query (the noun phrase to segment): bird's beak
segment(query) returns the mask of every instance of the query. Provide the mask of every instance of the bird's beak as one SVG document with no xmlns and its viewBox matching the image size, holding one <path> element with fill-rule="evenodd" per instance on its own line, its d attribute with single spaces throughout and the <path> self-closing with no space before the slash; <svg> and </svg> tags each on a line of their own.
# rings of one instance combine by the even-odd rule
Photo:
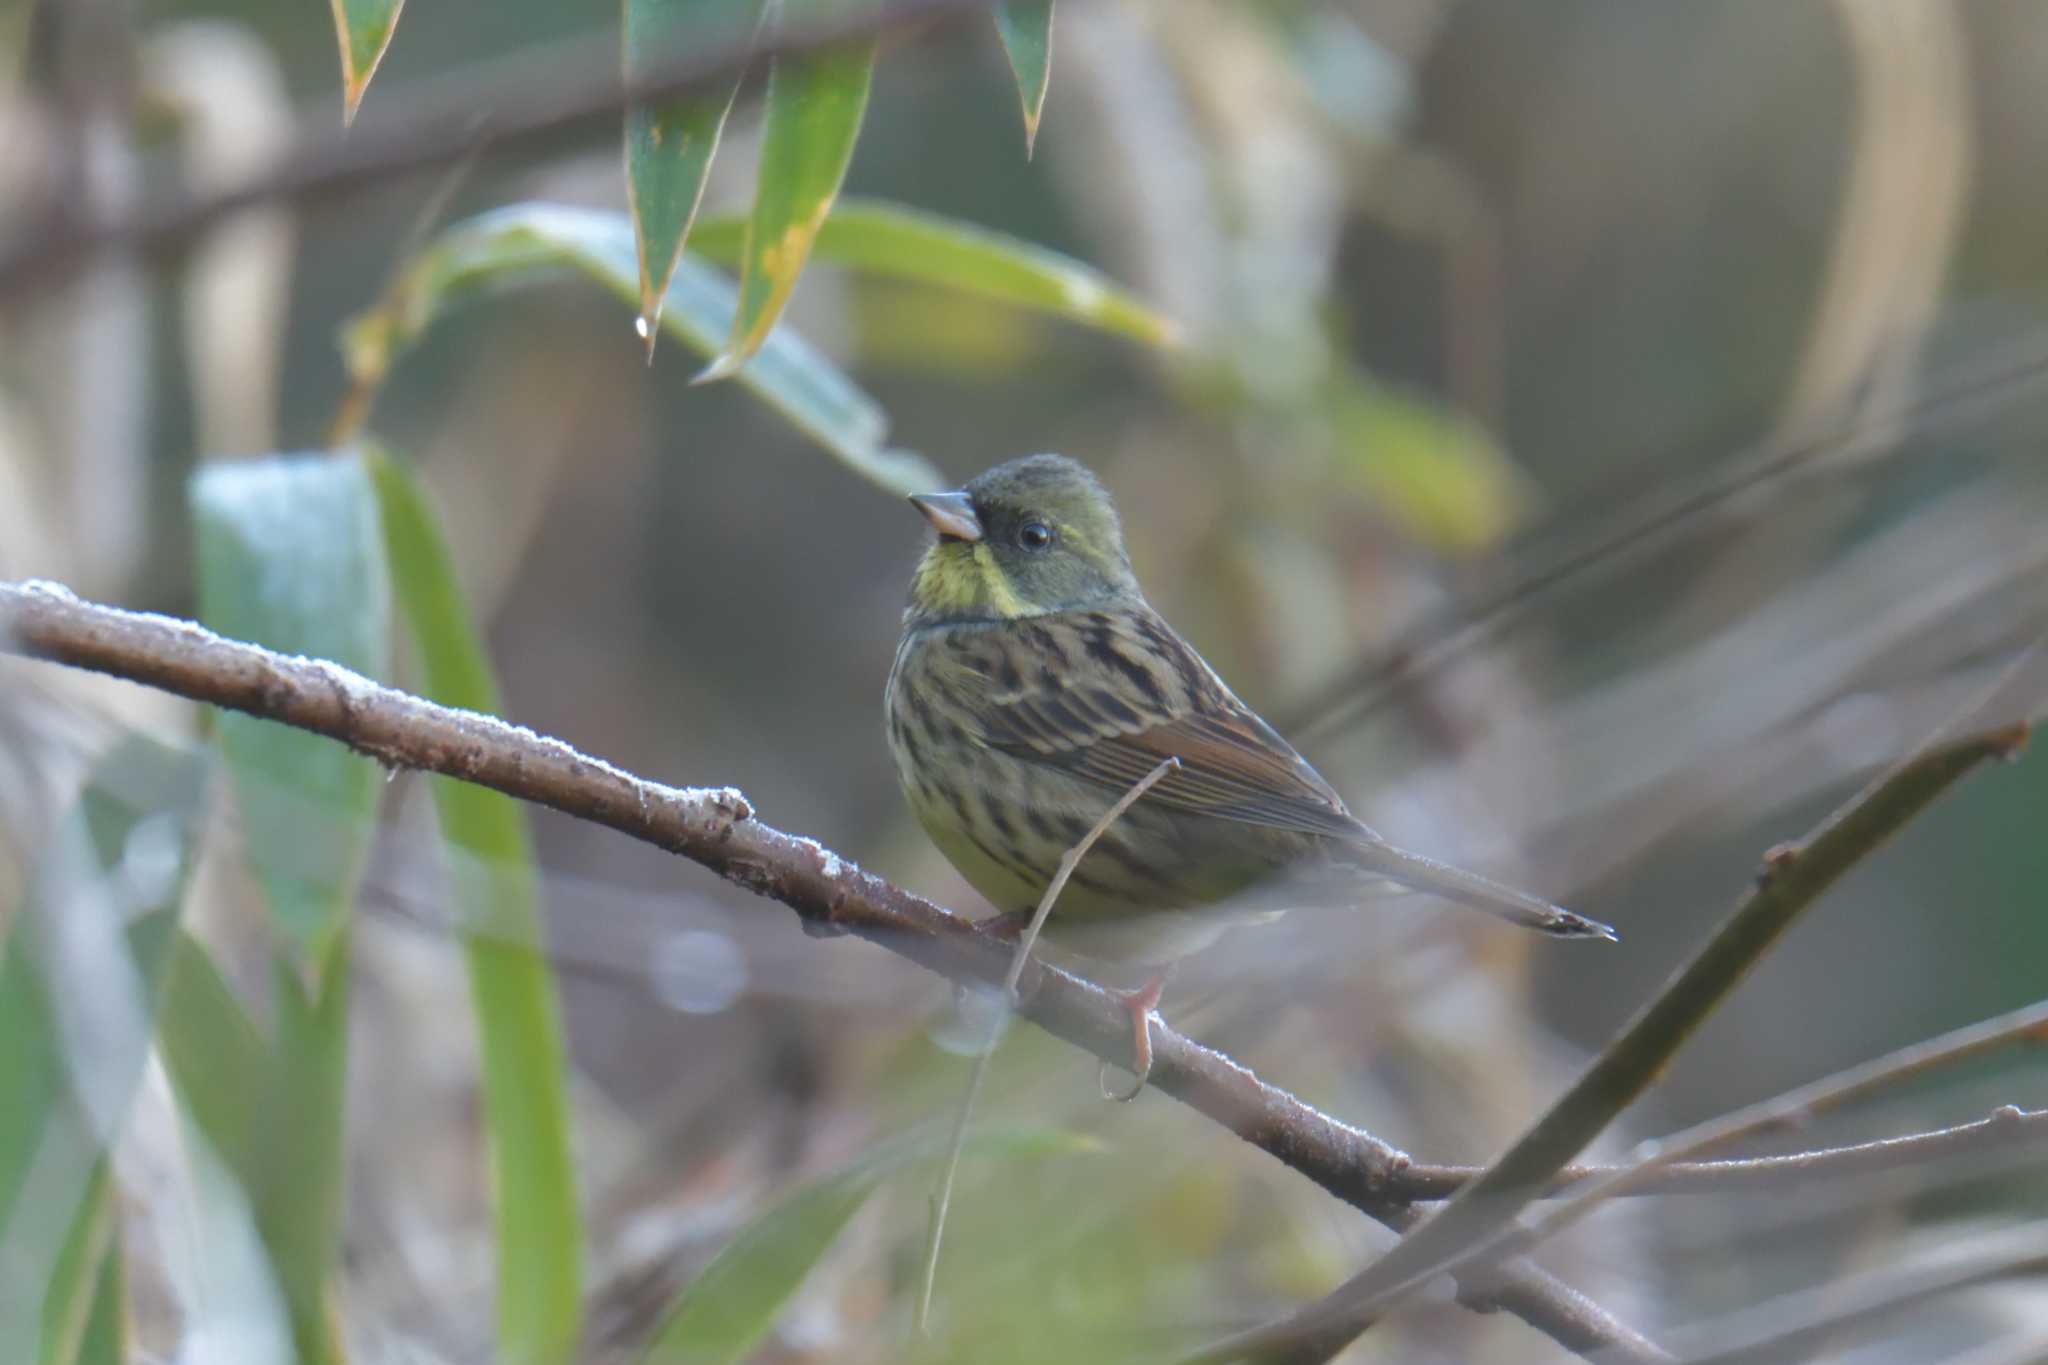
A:
<svg viewBox="0 0 2048 1365">
<path fill-rule="evenodd" d="M 968 543 L 979 542 L 983 536 L 983 528 L 967 494 L 957 491 L 912 495 L 909 500 L 926 518 L 942 539 Z"/>
</svg>

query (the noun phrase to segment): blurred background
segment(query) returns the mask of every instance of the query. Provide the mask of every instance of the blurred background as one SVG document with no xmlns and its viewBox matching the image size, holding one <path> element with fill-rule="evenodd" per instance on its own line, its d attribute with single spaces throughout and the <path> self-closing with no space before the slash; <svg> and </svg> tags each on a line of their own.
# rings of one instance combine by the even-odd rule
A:
<svg viewBox="0 0 2048 1365">
<path fill-rule="evenodd" d="M 1860 781 L 1969 708 L 2048 620 L 2048 14 L 2026 0 L 1773 2 L 1061 0 L 1044 122 L 1027 160 L 1004 52 L 986 22 L 938 22 L 888 39 L 846 189 L 994 228 L 1093 264 L 1177 325 L 1165 348 L 936 289 L 811 265 L 786 319 L 887 409 L 890 438 L 958 481 L 1013 455 L 1055 449 L 1088 462 L 1115 493 L 1153 603 L 1391 839 L 1535 890 L 1620 929 L 1619 944 L 1538 942 L 1430 903 L 1398 901 L 1241 932 L 1181 967 L 1164 1000 L 1168 1021 L 1424 1161 L 1484 1162 L 1533 1117 L 1751 883 L 1764 848 L 1801 834 Z M 701 359 L 665 338 L 648 361 L 629 308 L 579 276 L 485 294 L 441 318 L 391 372 L 369 427 L 431 490 L 512 719 L 665 783 L 739 786 L 764 817 L 964 913 L 984 908 L 908 820 L 879 718 L 920 519 L 734 384 L 690 385 Z M 611 832 L 533 810 L 549 943 L 567 1024 L 589 1283 L 588 1359 L 633 1359 L 652 1314 L 777 1196 L 957 1104 L 973 1046 L 948 986 L 868 945 L 806 938 L 791 913 Z M 485 150 L 458 180 L 412 175 L 229 220 L 176 255 L 113 255 L 10 276 L 0 300 L 0 578 L 54 577 L 90 598 L 195 615 L 185 481 L 202 462 L 322 447 L 349 386 L 336 336 L 441 223 L 517 199 L 624 208 L 615 124 Z M 998 1052 L 981 1117 L 1090 1134 L 1100 1151 L 968 1161 L 940 1277 L 931 1360 L 1123 1359 L 1253 1322 L 1333 1286 L 1391 1235 L 1164 1097 L 1103 1104 L 1091 1059 L 1023 1027 Z M 1609 1151 L 2045 994 L 2048 765 L 2037 757 L 1979 775 L 1826 897 L 1688 1048 Z M 424 784 L 392 784 L 358 907 L 338 1332 L 361 1361 L 490 1359 L 493 1272 L 464 977 L 440 901 Z M 334 30 L 317 4 L 69 0 L 0 10 L 0 241 L 29 242 L 52 201 L 112 212 L 248 177 L 339 121 Z M 2039 1214 L 2048 1186 L 2005 1158 L 1776 1191 L 1619 1202 L 1563 1242 L 1549 1262 L 1647 1330 L 1690 1325 Z M 0 671 L 0 906 L 20 899 L 51 818 L 120 735 L 199 744 L 196 710 L 142 690 L 9 659 Z M 902 1360 L 931 1174 L 887 1181 L 795 1294 L 758 1359 Z M 446 0 L 409 9 L 363 107 L 362 127 L 435 99 L 615 45 L 615 12 L 527 0 Z M 1885 1136 L 2045 1103 L 2041 1061 L 2024 1049 L 1922 1082 L 1794 1135 L 1784 1148 Z M 2048 1325 L 2048 1296 L 2020 1279 L 1845 1336 L 1856 1360 L 1931 1360 Z M 241 817 L 222 793 L 186 916 L 261 1014 L 264 917 L 234 857 Z M 1347 1360 L 1533 1360 L 1563 1353 L 1512 1317 L 1470 1313 L 1421 1301 L 1358 1342 Z M 133 1240 L 133 1359 L 200 1360 L 182 1331 L 173 1254 Z M 705 211 L 745 208 L 759 134 L 759 72 L 740 92 Z M 173 1217 L 140 1178 L 123 1186 L 131 1225 Z M 153 1171 L 149 1091 L 124 1169 Z"/>
</svg>

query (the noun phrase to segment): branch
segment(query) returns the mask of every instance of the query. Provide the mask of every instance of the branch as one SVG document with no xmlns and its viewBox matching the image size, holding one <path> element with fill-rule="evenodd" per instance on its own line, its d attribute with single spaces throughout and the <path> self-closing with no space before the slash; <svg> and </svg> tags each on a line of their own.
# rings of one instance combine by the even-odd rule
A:
<svg viewBox="0 0 2048 1365">
<path fill-rule="evenodd" d="M 1742 1365 L 1795 1358 L 1827 1345 L 1845 1328 L 1911 1308 L 1956 1291 L 2009 1278 L 2048 1272 L 2048 1225 L 2033 1223 L 1945 1246 L 1937 1256 L 1904 1265 L 1889 1266 L 1777 1298 L 1686 1331 L 1692 1342 L 1682 1356 L 1688 1365 Z"/>
<path fill-rule="evenodd" d="M 273 200 L 301 203 L 336 197 L 388 178 L 454 165 L 489 145 L 539 139 L 622 113 L 629 105 L 658 102 L 702 91 L 758 57 L 800 55 L 851 40 L 896 34 L 924 23 L 984 12 L 993 0 L 889 0 L 870 8 L 780 30 L 756 42 L 741 40 L 681 51 L 651 63 L 627 80 L 620 73 L 615 40 L 593 45 L 583 69 L 563 73 L 560 53 L 550 53 L 532 69 L 481 88 L 458 77 L 434 83 L 449 92 L 419 115 L 401 118 L 371 116 L 300 139 L 272 167 L 224 191 L 202 195 L 181 191 L 126 215 L 83 221 L 58 207 L 0 249 L 0 295 L 56 282 L 98 253 L 116 249 L 152 254 L 179 248 L 207 227 L 238 211 Z"/>
<path fill-rule="evenodd" d="M 1303 741 L 1334 734 L 1373 715 L 1404 688 L 1490 641 L 1524 609 L 1601 570 L 1612 572 L 1678 534 L 1698 530 L 1710 517 L 1734 515 L 1749 507 L 1773 510 L 1792 494 L 1778 484 L 1824 467 L 1825 458 L 1907 421 L 1916 437 L 1980 419 L 2048 380 L 2048 352 L 2038 347 L 1997 351 L 1984 363 L 1960 366 L 1927 385 L 1923 396 L 1901 408 L 1878 413 L 1861 406 L 1838 426 L 1793 439 L 1775 437 L 1721 461 L 1699 477 L 1676 485 L 1660 472 L 1657 485 L 1637 499 L 1621 489 L 1607 489 L 1608 501 L 1621 510 L 1549 561 L 1537 563 L 1492 590 L 1446 604 L 1388 643 L 1377 646 L 1340 670 L 1334 679 L 1271 717 L 1282 731 Z"/>
<path fill-rule="evenodd" d="M 1965 1156 L 1982 1156 L 2048 1144 L 2048 1110 L 2028 1110 L 2006 1104 L 1984 1118 L 1944 1128 L 1849 1145 L 1761 1157 L 1647 1164 L 1573 1165 L 1563 1169 L 1546 1194 L 1577 1194 L 1586 1183 L 1615 1184 L 1600 1191 L 1602 1197 L 1715 1193 L 1724 1191 L 1792 1188 L 1814 1180 L 1892 1172 Z M 1403 1197 L 1419 1200 L 1448 1198 L 1483 1173 L 1481 1167 L 1412 1165 L 1388 1184 Z M 2037 1018 L 2036 1028 L 2048 1027 L 2048 1007 L 2038 1006 L 2027 1012 Z"/>
<path fill-rule="evenodd" d="M 57 584 L 0 584 L 0 649 L 97 671 L 328 736 L 386 764 L 455 777 L 601 825 L 686 857 L 754 893 L 789 905 L 811 933 L 859 935 L 953 980 L 1000 984 L 1009 968 L 1009 949 L 961 918 L 868 873 L 817 844 L 761 823 L 741 793 L 731 789 L 677 789 L 645 781 L 564 744 L 487 716 L 441 707 L 323 661 L 292 658 L 220 637 L 190 622 L 85 603 Z M 1389 1191 L 1409 1160 L 1401 1151 L 1261 1080 L 1248 1069 L 1154 1021 L 1149 1082 L 1398 1232 L 1420 1218 L 1413 1204 Z M 1667 1360 L 1670 1356 L 1582 1294 L 1526 1262 L 1494 1269 L 1467 1300 L 1512 1311 L 1569 1349 L 1623 1362 Z M 1018 1012 L 1049 1032 L 1121 1067 L 1134 1061 L 1129 1014 L 1116 996 L 1089 982 L 1034 960 L 1017 983 Z"/>
<path fill-rule="evenodd" d="M 1241 1359 L 1311 1365 L 1336 1355 L 1402 1293 L 1527 1235 L 1518 1217 L 1568 1162 L 1646 1089 L 1706 1017 L 1817 897 L 1965 775 L 1987 760 L 2013 757 L 2026 740 L 2027 726 L 2021 723 L 1947 743 L 1929 745 L 1848 800 L 1803 841 L 1771 850 L 1756 885 L 1709 939 L 1590 1065 L 1575 1084 L 1492 1165 L 1415 1232 L 1330 1294 L 1282 1319 L 1212 1346 L 1191 1358 L 1205 1362 Z M 2030 648 L 1994 691 L 2005 692 L 2035 651 Z"/>
</svg>

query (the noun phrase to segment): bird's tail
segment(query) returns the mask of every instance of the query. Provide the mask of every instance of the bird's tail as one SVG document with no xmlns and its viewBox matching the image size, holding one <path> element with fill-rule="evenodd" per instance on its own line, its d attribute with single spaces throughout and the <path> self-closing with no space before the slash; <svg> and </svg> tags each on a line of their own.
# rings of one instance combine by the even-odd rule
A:
<svg viewBox="0 0 2048 1365">
<path fill-rule="evenodd" d="M 1348 843 L 1344 850 L 1359 866 L 1411 890 L 1428 893 L 1469 908 L 1479 910 L 1524 927 L 1563 937 L 1587 937 L 1614 940 L 1618 937 L 1610 926 L 1578 915 L 1535 896 L 1375 839 Z"/>
</svg>

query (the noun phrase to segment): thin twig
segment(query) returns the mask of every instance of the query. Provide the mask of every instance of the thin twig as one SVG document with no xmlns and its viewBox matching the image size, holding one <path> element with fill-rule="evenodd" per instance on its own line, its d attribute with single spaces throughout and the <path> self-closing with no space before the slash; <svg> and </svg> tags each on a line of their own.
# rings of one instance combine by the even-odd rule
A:
<svg viewBox="0 0 2048 1365">
<path fill-rule="evenodd" d="M 1697 1345 L 1681 1355 L 1688 1365 L 1736 1365 L 1785 1359 L 1825 1342 L 1841 1330 L 1967 1288 L 2018 1276 L 2048 1273 L 2048 1224 L 2039 1223 L 1977 1237 L 1963 1244 L 1944 1247 L 1939 1255 L 1916 1264 L 1888 1267 L 1783 1296 L 1685 1331 Z"/>
<path fill-rule="evenodd" d="M 97 253 L 116 250 L 153 254 L 180 246 L 214 223 L 248 206 L 274 201 L 308 202 L 335 197 L 388 179 L 457 163 L 485 145 L 507 145 L 559 134 L 621 113 L 631 104 L 661 102 L 705 89 L 756 57 L 795 56 L 854 40 L 900 32 L 923 23 L 985 12 L 993 0 L 891 0 L 873 7 L 843 9 L 817 21 L 780 29 L 756 45 L 747 37 L 666 54 L 626 78 L 620 73 L 616 41 L 594 45 L 585 68 L 564 71 L 560 53 L 547 53 L 547 67 L 480 92 L 458 76 L 444 83 L 460 90 L 460 100 L 414 101 L 438 107 L 431 118 L 385 118 L 374 115 L 378 100 L 351 129 L 332 128 L 302 139 L 270 169 L 219 193 L 169 195 L 132 214 L 83 221 L 60 210 L 0 248 L 0 295 L 59 281 Z"/>
<path fill-rule="evenodd" d="M 1614 1173 L 1592 1183 L 1546 1213 L 1530 1231 L 1529 1245 L 1553 1237 L 1611 1198 L 1650 1177 L 1672 1161 L 1695 1157 L 1758 1133 L 1803 1122 L 1823 1112 L 1938 1067 L 1947 1066 L 2028 1037 L 2039 1037 L 2048 1026 L 2048 1003 L 2038 1003 L 1929 1039 L 1660 1140 L 1645 1141 Z M 2030 1116 L 2010 1105 L 1976 1126 L 1990 1134 L 2025 1123 Z M 1794 1168 L 1812 1171 L 1812 1157 Z"/>
<path fill-rule="evenodd" d="M 1011 966 L 1001 944 L 934 904 L 871 875 L 816 843 L 759 822 L 746 798 L 733 789 L 677 789 L 641 779 L 555 740 L 483 715 L 451 709 L 384 687 L 329 662 L 291 657 L 221 637 L 191 622 L 86 603 L 56 584 L 0 584 L 0 649 L 86 668 L 325 735 L 388 764 L 454 776 L 607 827 L 697 862 L 738 885 L 791 907 L 812 933 L 853 933 L 955 981 L 999 983 Z M 1402 1151 L 1307 1104 L 1230 1059 L 1155 1022 L 1150 1083 L 1391 1228 L 1405 1229 L 1419 1216 L 1413 1204 L 1389 1193 L 1389 1184 L 1410 1162 Z M 1573 1352 L 1621 1362 L 1664 1361 L 1670 1356 L 1595 1302 L 1536 1267 L 1516 1263 L 1489 1274 L 1486 1301 L 1509 1310 Z M 1018 1011 L 1049 1032 L 1119 1066 L 1132 1059 L 1128 1012 L 1113 993 L 1035 960 L 1018 980 Z"/>
<path fill-rule="evenodd" d="M 1655 1079 L 1681 1045 L 1789 927 L 1824 891 L 1967 773 L 1986 761 L 2015 755 L 2028 734 L 2024 723 L 1921 750 L 1848 800 L 1803 841 L 1772 850 L 1756 886 L 1707 942 L 1601 1053 L 1570 1089 L 1485 1172 L 1403 1240 L 1332 1293 L 1280 1320 L 1215 1345 L 1190 1358 L 1207 1362 L 1241 1359 L 1309 1365 L 1334 1356 L 1398 1296 L 1466 1261 L 1475 1249 L 1513 1238 L 1520 1213 L 1576 1155 Z M 2017 663 L 2005 681 L 2020 676 Z"/>
<path fill-rule="evenodd" d="M 1081 859 L 1127 810 L 1169 772 L 1181 767 L 1178 757 L 1168 757 L 1123 793 L 1062 857 L 1013 953 L 1000 993 L 1001 1011 L 993 1022 L 986 1043 L 979 1049 L 957 1112 L 940 1183 L 931 1203 L 930 1229 L 915 1320 L 916 1330 L 923 1335 L 928 1329 L 944 1227 L 963 1149 L 966 1130 L 1009 1011 L 1017 1003 L 1017 986 L 1051 910 Z"/>
<path fill-rule="evenodd" d="M 1589 1181 L 1603 1184 L 1602 1198 L 1695 1194 L 1805 1186 L 1814 1181 L 1912 1169 L 1963 1156 L 1985 1156 L 2020 1148 L 2048 1145 L 2048 1110 L 2028 1110 L 2006 1104 L 1982 1119 L 1937 1129 L 1854 1144 L 1768 1156 L 1714 1160 L 1661 1160 L 1647 1164 L 1572 1165 L 1561 1171 L 1547 1192 L 1551 1196 L 1576 1195 Z M 1391 1187 L 1417 1200 L 1447 1198 L 1483 1173 L 1483 1167 L 1414 1165 L 1391 1182 Z M 1817 1109 L 1772 1120 L 1772 1125 L 1798 1123 Z M 2048 1006 L 2037 1006 L 2038 1028 L 2048 1028 Z"/>
<path fill-rule="evenodd" d="M 1490 590 L 1445 605 L 1390 642 L 1363 655 L 1316 692 L 1272 716 L 1283 732 L 1308 740 L 1328 735 L 1379 710 L 1407 682 L 1441 668 L 1492 638 L 1521 609 L 1601 569 L 1614 570 L 1680 531 L 1699 526 L 1703 518 L 1754 502 L 1794 476 L 1814 471 L 1822 457 L 1852 448 L 1879 430 L 1910 423 L 1910 434 L 1925 435 L 2008 401 L 2048 380 L 2048 354 L 2036 345 L 2014 356 L 2002 350 L 1986 362 L 1962 367 L 1927 384 L 1924 397 L 1879 415 L 1860 408 L 1837 427 L 1791 439 L 1775 438 L 1737 454 L 1677 490 L 1661 486 L 1640 499 L 1620 499 L 1621 511 L 1604 527 L 1574 547 Z"/>
</svg>

